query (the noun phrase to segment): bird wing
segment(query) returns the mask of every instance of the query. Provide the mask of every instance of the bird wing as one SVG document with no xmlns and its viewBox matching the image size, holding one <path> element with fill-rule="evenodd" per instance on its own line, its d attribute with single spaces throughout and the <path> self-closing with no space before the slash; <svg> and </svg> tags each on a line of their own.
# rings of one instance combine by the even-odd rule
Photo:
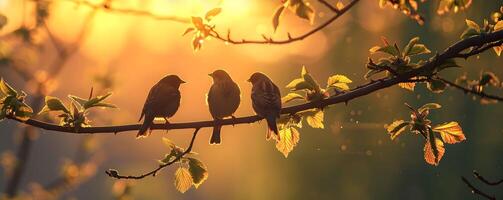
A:
<svg viewBox="0 0 503 200">
<path fill-rule="evenodd" d="M 148 95 L 141 113 L 140 120 L 146 115 L 149 113 L 155 113 L 152 111 L 158 110 L 165 104 L 167 104 L 172 100 L 180 99 L 180 93 L 176 88 L 172 87 L 167 87 L 165 86 L 163 87 L 159 84 L 157 84 L 153 86 Z"/>
<path fill-rule="evenodd" d="M 255 105 L 268 113 L 274 114 L 278 116 L 279 116 L 279 112 L 281 109 L 281 98 L 280 94 L 279 89 L 275 84 L 270 81 L 266 80 L 265 80 L 260 83 L 259 83 L 253 88 L 252 95 L 252 100 Z M 263 115 L 267 113 L 265 113 L 258 113 Z"/>
</svg>

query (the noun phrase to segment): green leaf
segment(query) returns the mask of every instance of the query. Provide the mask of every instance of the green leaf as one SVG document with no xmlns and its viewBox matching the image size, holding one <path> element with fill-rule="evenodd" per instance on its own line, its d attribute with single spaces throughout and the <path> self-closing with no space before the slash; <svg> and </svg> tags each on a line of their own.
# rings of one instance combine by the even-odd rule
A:
<svg viewBox="0 0 503 200">
<path fill-rule="evenodd" d="M 84 107 L 82 106 L 86 104 L 88 100 L 86 99 L 81 98 L 77 96 L 72 95 L 68 95 L 69 98 L 71 99 L 80 106 L 82 107 Z"/>
<path fill-rule="evenodd" d="M 494 31 L 495 32 L 501 30 L 503 30 L 503 20 L 498 21 L 496 24 L 495 24 L 493 29 Z"/>
<path fill-rule="evenodd" d="M 299 79 L 295 79 L 289 83 L 286 87 L 287 88 L 291 89 L 293 91 L 301 90 L 306 89 L 312 90 L 313 89 L 312 85 L 311 85 L 308 83 L 302 78 L 297 78 Z"/>
<path fill-rule="evenodd" d="M 402 120 L 398 120 L 396 121 L 395 121 L 391 124 L 386 127 L 387 130 L 390 135 L 392 141 L 393 140 L 399 136 L 410 124 L 410 122 Z"/>
<path fill-rule="evenodd" d="M 441 108 L 441 105 L 436 103 L 426 103 L 428 104 L 424 104 L 422 107 L 421 106 L 418 110 L 419 113 L 423 113 L 426 110 L 437 109 Z"/>
<path fill-rule="evenodd" d="M 176 188 L 179 192 L 184 193 L 193 185 L 193 181 L 192 177 L 190 173 L 186 168 L 180 167 L 176 170 L 175 175 L 175 179 L 174 184 Z"/>
<path fill-rule="evenodd" d="M 285 8 L 285 6 L 283 5 L 279 7 L 278 7 L 275 12 L 273 16 L 272 22 L 273 26 L 274 32 L 276 32 L 277 28 L 279 25 L 279 21 L 282 14 Z"/>
<path fill-rule="evenodd" d="M 335 87 L 339 89 L 344 90 L 344 91 L 349 90 L 349 86 L 346 84 L 351 83 L 352 83 L 352 80 L 343 75 L 336 75 L 329 77 L 329 78 L 327 82 L 327 87 Z"/>
<path fill-rule="evenodd" d="M 207 167 L 202 162 L 195 158 L 187 158 L 189 161 L 189 171 L 192 177 L 195 188 L 198 188 L 200 184 L 202 184 L 208 177 Z"/>
<path fill-rule="evenodd" d="M 105 103 L 97 103 L 89 107 L 95 107 L 110 108 L 118 108 L 115 104 Z"/>
<path fill-rule="evenodd" d="M 324 123 L 323 125 L 324 117 L 324 113 L 322 110 L 318 109 L 310 109 L 305 111 L 299 112 L 300 115 L 305 116 L 306 120 L 307 123 L 313 128 L 319 128 L 324 129 Z"/>
<path fill-rule="evenodd" d="M 9 96 L 17 96 L 17 91 L 16 91 L 6 82 L 5 82 L 3 78 L 0 78 L 0 93 L 1 91 L 4 95 Z"/>
<path fill-rule="evenodd" d="M 305 99 L 305 97 L 299 94 L 295 93 L 290 93 L 288 94 L 281 99 L 282 103 L 284 104 L 297 99 L 301 100 Z"/>
<path fill-rule="evenodd" d="M 92 98 L 85 103 L 83 105 L 84 109 L 91 108 L 89 107 L 93 107 L 97 104 L 100 103 L 107 98 L 113 94 L 111 93 L 107 93 L 107 94 L 100 96 L 99 96 Z"/>
<path fill-rule="evenodd" d="M 415 44 L 411 49 L 409 53 L 406 55 L 410 56 L 424 54 L 432 53 L 431 52 L 424 44 Z"/>
<path fill-rule="evenodd" d="M 404 48 L 403 54 L 404 56 L 408 56 L 410 52 L 415 45 L 419 40 L 419 37 L 414 37 L 416 38 L 411 39 L 409 42 Z"/>
<path fill-rule="evenodd" d="M 46 96 L 45 99 L 45 104 L 46 104 L 42 110 L 38 113 L 40 114 L 44 112 L 51 111 L 62 111 L 66 113 L 70 113 L 70 111 L 68 109 L 59 98 L 50 96 Z"/>
<path fill-rule="evenodd" d="M 305 66 L 303 66 L 302 69 L 302 74 L 301 72 L 302 77 L 305 81 L 307 83 L 310 85 L 311 85 L 311 89 L 317 91 L 315 92 L 320 92 L 320 87 L 316 80 L 313 78 L 307 70 Z"/>
<path fill-rule="evenodd" d="M 382 47 L 378 46 L 372 47 L 369 51 L 372 53 L 381 52 L 394 56 L 399 56 L 399 50 L 394 46 L 389 45 Z"/>
<path fill-rule="evenodd" d="M 214 17 L 221 13 L 221 10 L 223 9 L 216 7 L 218 8 L 214 8 L 207 12 L 205 16 L 205 18 L 207 21 L 211 21 Z"/>
<path fill-rule="evenodd" d="M 428 82 L 427 83 L 427 87 L 431 92 L 436 93 L 442 93 L 445 89 L 447 85 L 443 82 L 444 81 L 434 79 Z"/>
</svg>

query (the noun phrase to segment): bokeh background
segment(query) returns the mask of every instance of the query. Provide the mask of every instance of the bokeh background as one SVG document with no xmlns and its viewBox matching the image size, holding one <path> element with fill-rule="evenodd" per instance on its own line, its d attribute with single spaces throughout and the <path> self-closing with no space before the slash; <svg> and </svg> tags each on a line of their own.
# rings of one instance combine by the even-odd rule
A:
<svg viewBox="0 0 503 200">
<path fill-rule="evenodd" d="M 223 127 L 223 145 L 215 146 L 208 145 L 210 129 L 203 129 L 196 141 L 194 149 L 209 168 L 210 178 L 199 187 L 181 195 L 173 185 L 173 174 L 175 167 L 162 171 L 158 176 L 132 182 L 132 196 L 139 199 L 476 199 L 459 177 L 465 176 L 482 189 L 503 198 L 503 188 L 485 186 L 471 178 L 471 172 L 475 169 L 489 178 L 503 178 L 503 141 L 503 104 L 480 105 L 479 101 L 456 90 L 448 89 L 442 94 L 431 94 L 421 84 L 414 93 L 395 86 L 330 108 L 325 113 L 325 129 L 302 128 L 300 142 L 287 158 L 277 151 L 273 143 L 265 141 L 265 123 Z M 91 87 L 100 87 L 96 77 L 104 76 L 113 81 L 111 101 L 121 108 L 116 110 L 97 110 L 91 114 L 92 125 L 125 124 L 136 122 L 150 87 L 167 74 L 176 74 L 189 83 L 181 86 L 182 100 L 179 112 L 172 118 L 172 122 L 194 121 L 211 119 L 205 103 L 205 95 L 211 83 L 208 73 L 216 69 L 225 69 L 241 87 L 243 99 L 236 116 L 252 115 L 249 84 L 245 81 L 255 70 L 267 73 L 280 87 L 299 76 L 303 64 L 322 83 L 332 74 L 343 74 L 355 81 L 351 86 L 362 85 L 369 48 L 380 43 L 381 35 L 404 46 L 411 37 L 418 36 L 433 52 L 441 51 L 457 40 L 465 27 L 464 19 L 469 18 L 480 23 L 503 4 L 500 0 L 476 0 L 468 10 L 442 16 L 435 15 L 436 0 L 422 5 L 421 12 L 425 14 L 426 22 L 423 27 L 393 9 L 380 9 L 377 1 L 362 1 L 328 28 L 302 41 L 285 45 L 229 45 L 213 39 L 205 41 L 202 51 L 194 52 L 191 47 L 191 36 L 180 36 L 189 24 L 98 10 L 80 49 L 69 61 L 57 79 L 57 89 L 50 94 L 62 98 L 69 94 L 87 96 Z M 114 182 L 103 171 L 109 168 L 117 168 L 121 173 L 139 174 L 157 166 L 157 160 L 167 153 L 167 148 L 161 143 L 161 137 L 167 137 L 184 147 L 190 139 L 191 130 L 176 130 L 167 132 L 157 130 L 149 139 L 135 140 L 135 132 L 123 133 L 117 135 L 101 134 L 95 136 L 101 161 L 94 176 L 64 195 L 62 199 L 111 199 Z M 146 10 L 160 15 L 189 16 L 200 16 L 213 7 L 222 7 L 223 11 L 213 22 L 224 34 L 229 27 L 234 38 L 260 38 L 262 33 L 272 34 L 271 17 L 279 2 L 275 1 L 229 0 L 222 1 L 184 0 L 115 0 L 112 7 Z M 445 155 L 437 168 L 426 164 L 423 158 L 423 138 L 408 134 L 392 142 L 383 127 L 396 119 L 408 118 L 409 114 L 404 102 L 417 106 L 431 102 L 441 103 L 444 107 L 431 113 L 433 123 L 459 121 L 468 140 L 456 145 L 447 145 Z M 85 136 L 41 131 L 21 185 L 24 192 L 30 192 L 31 183 L 47 184 L 60 173 L 62 164 L 73 155 Z M 62 0 L 51 3 L 48 26 L 61 44 L 72 44 L 90 7 Z M 463 70 L 448 70 L 442 73 L 453 79 L 465 71 L 475 80 L 483 69 L 503 76 L 503 62 L 491 50 L 479 56 L 462 62 Z M 8 17 L 9 23 L 1 32 L 4 36 L 31 20 L 30 2 L 7 0 L 0 0 L 0 11 Z M 55 55 L 47 34 L 40 34 L 38 39 L 45 53 L 37 56 L 29 48 L 24 52 L 32 64 L 28 68 L 34 72 L 46 69 Z M 20 141 L 19 123 L 7 120 L 0 123 L 0 152 L 13 151 Z M 275 38 L 286 38 L 286 32 L 297 35 L 313 27 L 289 13 L 283 17 Z M 32 93 L 33 85 L 25 84 L 19 76 L 7 68 L 0 68 L 1 76 L 14 86 Z M 313 1 L 314 6 L 323 12 L 316 16 L 315 25 L 327 19 L 331 14 Z M 0 189 L 5 187 L 6 174 L 0 173 Z"/>
</svg>

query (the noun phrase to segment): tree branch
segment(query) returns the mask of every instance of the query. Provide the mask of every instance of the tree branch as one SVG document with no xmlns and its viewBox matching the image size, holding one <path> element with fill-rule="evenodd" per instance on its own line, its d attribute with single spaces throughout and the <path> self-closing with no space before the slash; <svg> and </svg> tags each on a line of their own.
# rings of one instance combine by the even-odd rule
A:
<svg viewBox="0 0 503 200">
<path fill-rule="evenodd" d="M 157 168 L 147 173 L 141 175 L 135 176 L 132 175 L 124 176 L 117 173 L 112 172 L 112 170 L 109 170 L 105 172 L 105 173 L 111 177 L 118 179 L 140 179 L 144 178 L 148 176 L 156 176 L 157 172 L 168 166 L 169 166 L 177 162 L 187 154 L 191 152 L 194 142 L 196 138 L 197 134 L 201 128 L 196 128 L 194 132 L 191 140 L 186 150 L 179 155 L 173 160 L 167 163 L 159 165 Z"/>
<path fill-rule="evenodd" d="M 477 36 L 462 40 L 449 47 L 441 54 L 436 55 L 421 66 L 408 72 L 405 72 L 397 76 L 382 78 L 357 87 L 345 93 L 336 95 L 322 100 L 309 102 L 302 104 L 283 108 L 281 111 L 282 114 L 294 114 L 301 111 L 316 108 L 321 108 L 340 103 L 346 103 L 351 100 L 391 86 L 404 82 L 410 82 L 412 78 L 419 76 L 431 76 L 431 72 L 438 66 L 445 61 L 449 59 L 455 58 L 458 53 L 469 48 L 476 46 L 503 40 L 503 30 L 497 32 L 491 33 L 484 36 Z M 11 116 L 7 116 L 8 118 L 22 123 L 47 130 L 70 133 L 81 134 L 108 133 L 112 133 L 116 134 L 121 132 L 138 130 L 141 124 L 135 124 L 111 126 L 91 127 L 69 127 L 61 126 L 32 119 L 26 121 L 22 121 Z M 256 115 L 249 116 L 215 121 L 205 121 L 162 124 L 154 124 L 152 127 L 153 130 L 188 129 L 210 127 L 217 125 L 231 125 L 253 123 L 263 118 Z"/>
<path fill-rule="evenodd" d="M 293 37 L 288 34 L 288 39 L 278 40 L 274 40 L 271 38 L 266 38 L 263 40 L 244 40 L 246 39 L 239 40 L 235 40 L 231 38 L 229 32 L 226 38 L 222 36 L 216 31 L 212 29 L 210 33 L 210 36 L 219 40 L 232 44 L 285 44 L 294 42 L 302 40 L 320 31 L 329 25 L 341 16 L 343 15 L 355 5 L 360 0 L 353 0 L 347 5 L 343 8 L 336 12 L 334 11 L 336 14 L 328 20 L 310 31 L 298 36 Z M 319 2 L 324 2 L 323 0 Z"/>
<path fill-rule="evenodd" d="M 495 186 L 503 183 L 503 179 L 502 179 L 498 181 L 490 181 L 486 179 L 478 173 L 478 172 L 474 170 L 473 173 L 474 177 L 486 184 L 488 185 Z"/>
<path fill-rule="evenodd" d="M 111 7 L 110 3 L 108 4 L 105 3 L 95 4 L 89 1 L 85 0 L 84 1 L 80 0 L 65 0 L 65 1 L 74 3 L 77 5 L 83 5 L 91 8 L 95 10 L 101 9 L 110 12 L 140 16 L 147 17 L 157 20 L 163 20 L 176 22 L 183 23 L 190 23 L 190 19 L 177 16 L 167 16 L 169 15 L 162 16 L 154 14 L 148 11 L 139 10 L 122 8 L 115 8 Z"/>
<path fill-rule="evenodd" d="M 467 88 L 448 80 L 440 77 L 435 78 L 445 83 L 450 86 L 460 90 L 464 92 L 466 95 L 466 93 L 473 94 L 482 98 L 491 99 L 499 101 L 503 101 L 503 97 L 488 94 L 482 91 L 478 91 L 474 89 Z"/>
<path fill-rule="evenodd" d="M 496 200 L 496 198 L 495 197 L 485 193 L 485 192 L 482 191 L 478 189 L 469 182 L 465 177 L 461 177 L 462 181 L 470 188 L 473 194 L 476 194 L 481 196 L 487 199 L 492 200 Z"/>
</svg>

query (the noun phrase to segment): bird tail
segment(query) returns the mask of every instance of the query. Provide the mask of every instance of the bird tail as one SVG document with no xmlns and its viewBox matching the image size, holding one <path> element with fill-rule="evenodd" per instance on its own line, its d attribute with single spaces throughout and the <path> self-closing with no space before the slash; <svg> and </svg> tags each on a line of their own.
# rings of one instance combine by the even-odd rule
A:
<svg viewBox="0 0 503 200">
<path fill-rule="evenodd" d="M 217 145 L 221 143 L 221 136 L 220 138 L 221 127 L 220 125 L 213 127 L 213 132 L 210 140 L 210 144 L 217 144 Z"/>
<path fill-rule="evenodd" d="M 155 117 L 145 116 L 145 119 L 139 130 L 138 135 L 137 133 L 137 138 L 140 138 L 148 136 L 147 130 L 148 132 L 150 128 L 150 126 L 153 124 L 154 118 Z"/>
<path fill-rule="evenodd" d="M 278 140 L 280 140 L 279 134 L 276 122 L 276 117 L 272 116 L 267 116 L 266 119 L 268 127 L 268 131 L 266 137 L 267 141 L 268 140 L 271 138 L 272 134 L 271 132 L 274 132 L 277 137 Z"/>
</svg>

